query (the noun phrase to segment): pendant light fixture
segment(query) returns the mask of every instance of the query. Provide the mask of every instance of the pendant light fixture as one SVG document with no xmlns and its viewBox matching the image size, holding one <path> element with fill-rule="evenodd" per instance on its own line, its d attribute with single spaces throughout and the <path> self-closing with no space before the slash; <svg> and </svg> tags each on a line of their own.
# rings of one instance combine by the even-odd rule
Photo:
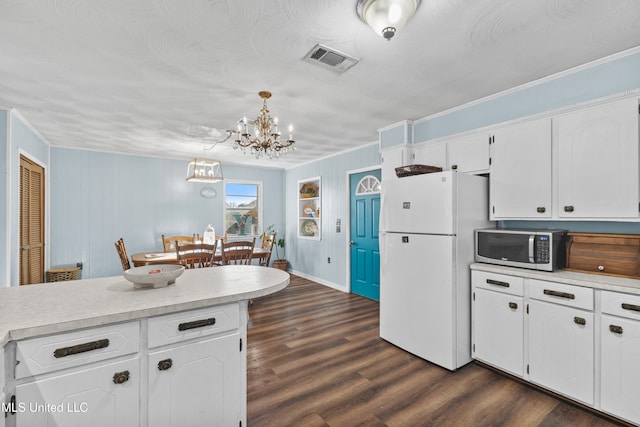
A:
<svg viewBox="0 0 640 427">
<path fill-rule="evenodd" d="M 227 132 L 227 136 L 213 143 L 211 146 L 203 148 L 203 158 L 196 157 L 188 162 L 186 181 L 191 182 L 215 183 L 223 180 L 222 166 L 220 160 L 208 159 L 205 156 L 207 150 L 213 149 L 216 145 L 229 139 L 233 132 L 228 130 Z"/>
<path fill-rule="evenodd" d="M 357 0 L 356 11 L 361 20 L 373 28 L 376 33 L 389 40 L 394 36 L 396 32 L 400 31 L 409 20 L 414 15 L 422 0 Z"/>
</svg>

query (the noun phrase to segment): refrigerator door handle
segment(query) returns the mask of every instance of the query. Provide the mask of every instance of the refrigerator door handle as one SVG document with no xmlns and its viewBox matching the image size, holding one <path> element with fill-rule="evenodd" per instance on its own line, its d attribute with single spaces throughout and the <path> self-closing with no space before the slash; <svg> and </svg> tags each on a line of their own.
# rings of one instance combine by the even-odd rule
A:
<svg viewBox="0 0 640 427">
<path fill-rule="evenodd" d="M 386 233 L 383 231 L 379 231 L 379 240 L 380 262 L 380 271 L 383 276 L 386 272 L 386 259 L 387 255 L 386 244 Z"/>
</svg>

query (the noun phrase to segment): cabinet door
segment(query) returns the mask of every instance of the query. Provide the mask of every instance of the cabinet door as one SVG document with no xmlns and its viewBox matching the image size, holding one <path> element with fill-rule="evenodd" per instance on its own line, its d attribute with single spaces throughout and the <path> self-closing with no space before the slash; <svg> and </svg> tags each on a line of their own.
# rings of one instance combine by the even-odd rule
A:
<svg viewBox="0 0 640 427">
<path fill-rule="evenodd" d="M 453 170 L 465 173 L 485 173 L 489 171 L 489 135 L 485 132 L 472 135 L 450 141 L 447 145 L 448 153 L 448 163 L 447 168 Z"/>
<path fill-rule="evenodd" d="M 397 179 L 397 176 L 395 172 L 395 168 L 407 165 L 409 163 L 408 152 L 410 148 L 403 146 L 394 148 L 386 149 L 381 152 L 381 174 L 382 180 Z"/>
<path fill-rule="evenodd" d="M 446 144 L 443 143 L 427 144 L 416 145 L 413 149 L 412 163 L 411 161 L 410 163 L 441 167 L 441 168 L 446 169 Z"/>
<path fill-rule="evenodd" d="M 634 98 L 561 115 L 557 118 L 558 142 L 558 216 L 568 218 L 637 218 L 639 205 L 638 144 L 638 101 Z"/>
<path fill-rule="evenodd" d="M 504 293 L 495 292 L 474 287 L 473 310 L 473 357 L 518 376 L 523 377 L 523 333 L 524 329 L 523 298 Z"/>
<path fill-rule="evenodd" d="M 493 134 L 491 148 L 490 187 L 491 210 L 490 215 L 491 219 L 512 218 L 546 218 L 551 217 L 551 190 L 552 186 L 551 175 L 551 119 L 540 119 L 498 129 Z"/>
<path fill-rule="evenodd" d="M 140 392 L 139 369 L 139 359 L 135 358 L 106 365 L 74 371 L 16 386 L 17 411 L 16 416 L 16 427 L 60 426 L 71 427 L 101 426 L 108 427 L 139 426 L 139 396 Z"/>
<path fill-rule="evenodd" d="M 601 333 L 601 409 L 616 416 L 626 419 L 636 424 L 640 424 L 640 393 L 638 393 L 638 384 L 640 384 L 640 370 L 638 366 L 640 351 L 640 321 L 631 320 L 607 315 L 603 315 Z"/>
<path fill-rule="evenodd" d="M 533 382 L 588 404 L 592 405 L 594 401 L 594 317 L 593 312 L 532 300 L 529 304 L 529 379 Z"/>
<path fill-rule="evenodd" d="M 155 352 L 149 355 L 149 410 L 148 417 L 150 426 L 184 427 L 213 426 L 235 426 L 246 423 L 245 414 L 241 414 L 241 387 L 245 373 L 241 360 L 245 356 L 245 352 L 240 350 L 240 333 L 227 336 L 183 345 Z"/>
</svg>

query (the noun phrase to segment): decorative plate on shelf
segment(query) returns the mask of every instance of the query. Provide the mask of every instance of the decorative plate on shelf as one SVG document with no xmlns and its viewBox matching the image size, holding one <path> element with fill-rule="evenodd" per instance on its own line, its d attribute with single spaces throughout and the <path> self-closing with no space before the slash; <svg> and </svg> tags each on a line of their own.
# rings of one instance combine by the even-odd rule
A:
<svg viewBox="0 0 640 427">
<path fill-rule="evenodd" d="M 318 188 L 315 184 L 311 183 L 306 183 L 302 185 L 300 189 L 300 193 L 302 198 L 307 198 L 316 197 Z"/>
<path fill-rule="evenodd" d="M 165 287 L 171 284 L 175 283 L 176 278 L 180 276 L 184 271 L 184 266 L 173 264 L 157 264 L 131 268 L 125 271 L 124 272 L 124 278 L 133 283 L 135 288 L 149 287 L 154 288 Z"/>
<path fill-rule="evenodd" d="M 315 221 L 313 220 L 306 220 L 301 223 L 300 231 L 302 236 L 314 236 L 318 231 L 318 227 Z"/>
</svg>

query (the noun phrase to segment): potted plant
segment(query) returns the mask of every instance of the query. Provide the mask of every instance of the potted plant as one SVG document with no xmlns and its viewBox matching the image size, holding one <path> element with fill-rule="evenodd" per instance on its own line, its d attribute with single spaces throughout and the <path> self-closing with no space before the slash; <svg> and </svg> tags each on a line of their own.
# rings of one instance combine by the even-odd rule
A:
<svg viewBox="0 0 640 427">
<path fill-rule="evenodd" d="M 273 267 L 281 270 L 286 271 L 288 262 L 286 258 L 284 258 L 285 238 L 278 238 L 274 243 L 275 248 L 276 252 L 276 259 L 273 260 Z M 269 225 L 263 235 L 273 234 L 277 236 L 277 230 L 275 229 L 275 225 Z M 278 248 L 283 248 L 283 258 L 280 258 Z"/>
</svg>

